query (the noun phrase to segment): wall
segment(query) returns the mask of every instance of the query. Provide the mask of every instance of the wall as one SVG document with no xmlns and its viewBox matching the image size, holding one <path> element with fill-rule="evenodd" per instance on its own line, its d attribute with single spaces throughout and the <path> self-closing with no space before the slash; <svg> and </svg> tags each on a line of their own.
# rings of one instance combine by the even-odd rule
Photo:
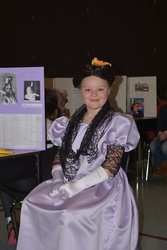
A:
<svg viewBox="0 0 167 250">
<path fill-rule="evenodd" d="M 1 32 L 0 49 L 1 47 L 0 67 L 17 66 L 45 66 L 45 77 L 71 77 L 78 66 L 87 59 L 96 56 L 105 60 L 112 61 L 116 74 L 132 76 L 145 75 L 157 75 L 160 81 L 166 81 L 166 70 L 165 66 L 167 53 L 166 40 L 164 33 L 166 29 L 166 1 L 156 0 L 128 0 L 124 1 L 118 0 L 106 0 L 102 1 L 98 0 L 80 1 L 73 0 L 69 1 L 49 1 L 44 3 L 30 0 L 26 2 L 19 0 L 14 2 L 7 0 L 1 3 L 0 28 Z"/>
</svg>

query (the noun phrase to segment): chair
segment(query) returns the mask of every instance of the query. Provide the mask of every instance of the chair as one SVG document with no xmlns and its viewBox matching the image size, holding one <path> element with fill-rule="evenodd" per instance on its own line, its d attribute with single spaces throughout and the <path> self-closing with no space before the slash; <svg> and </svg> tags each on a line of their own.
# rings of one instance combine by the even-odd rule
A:
<svg viewBox="0 0 167 250">
<path fill-rule="evenodd" d="M 121 163 L 121 166 L 122 168 L 125 172 L 127 174 L 129 164 L 130 156 L 130 152 L 125 152 L 123 155 Z"/>
<path fill-rule="evenodd" d="M 143 168 L 146 169 L 145 174 L 145 180 L 147 183 L 149 176 L 150 169 L 151 163 L 151 153 L 150 144 L 152 140 L 148 138 L 145 140 L 145 144 L 143 148 L 143 164 Z M 144 166 L 145 161 L 144 160 L 145 158 L 146 160 L 146 165 Z"/>
<path fill-rule="evenodd" d="M 20 154 L 22 155 L 17 155 L 13 157 L 2 160 L 1 161 L 1 170 L 0 187 L 0 191 L 5 193 L 9 195 L 10 196 L 12 200 L 12 204 L 10 208 L 11 212 L 11 218 L 13 227 L 15 232 L 16 240 L 17 240 L 19 229 L 19 221 L 17 218 L 20 213 L 20 211 L 23 199 L 27 196 L 28 192 L 21 192 L 8 185 L 8 184 L 21 180 L 27 179 L 32 180 L 32 188 L 39 183 L 39 178 L 38 169 L 37 158 L 35 154 Z M 16 214 L 16 206 L 18 209 Z"/>
<path fill-rule="evenodd" d="M 157 125 L 157 118 L 144 119 L 140 118 L 142 119 L 135 119 L 136 123 L 137 126 L 140 133 L 140 144 L 141 154 L 140 156 L 143 163 L 142 165 L 142 179 L 144 179 L 146 181 L 148 181 L 150 166 L 151 153 L 149 145 L 150 145 L 151 141 L 155 138 Z M 143 173 L 145 168 L 144 163 L 145 157 L 146 159 L 146 169 L 145 178 L 143 176 L 144 176 Z"/>
<path fill-rule="evenodd" d="M 146 152 L 147 152 L 146 161 L 146 170 L 145 177 L 145 181 L 148 181 L 148 179 L 150 167 L 151 152 L 149 144 L 147 144 L 145 148 Z"/>
</svg>

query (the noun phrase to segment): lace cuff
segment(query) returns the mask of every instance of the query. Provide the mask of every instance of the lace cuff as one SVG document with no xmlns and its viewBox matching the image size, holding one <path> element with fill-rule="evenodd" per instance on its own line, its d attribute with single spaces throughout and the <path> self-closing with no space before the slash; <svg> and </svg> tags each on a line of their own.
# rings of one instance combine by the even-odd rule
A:
<svg viewBox="0 0 167 250">
<path fill-rule="evenodd" d="M 124 152 L 124 148 L 121 146 L 120 146 L 111 145 L 107 147 L 107 152 L 106 159 L 103 163 L 102 166 L 105 170 L 106 168 L 114 177 L 117 174 L 120 168 L 121 162 Z"/>
</svg>

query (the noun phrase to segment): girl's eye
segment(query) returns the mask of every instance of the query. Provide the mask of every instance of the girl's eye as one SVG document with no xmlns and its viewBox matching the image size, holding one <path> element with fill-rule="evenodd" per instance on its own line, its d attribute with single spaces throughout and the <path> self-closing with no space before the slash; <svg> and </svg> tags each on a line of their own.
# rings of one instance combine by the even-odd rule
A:
<svg viewBox="0 0 167 250">
<path fill-rule="evenodd" d="M 91 90 L 89 89 L 85 89 L 86 92 L 89 92 Z"/>
<path fill-rule="evenodd" d="M 102 88 L 100 88 L 99 91 L 104 91 L 104 89 Z"/>
</svg>

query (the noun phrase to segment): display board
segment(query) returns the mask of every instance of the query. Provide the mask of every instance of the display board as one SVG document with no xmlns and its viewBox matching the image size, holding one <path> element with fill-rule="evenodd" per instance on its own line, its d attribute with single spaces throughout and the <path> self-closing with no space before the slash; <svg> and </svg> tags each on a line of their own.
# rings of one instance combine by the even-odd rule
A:
<svg viewBox="0 0 167 250">
<path fill-rule="evenodd" d="M 27 150 L 40 150 L 45 149 L 45 113 L 44 90 L 44 67 L 26 67 L 24 68 L 0 68 L 0 148 L 10 149 Z"/>
<path fill-rule="evenodd" d="M 59 77 L 57 78 L 53 78 L 53 88 L 57 90 L 58 92 L 57 91 L 59 101 L 62 102 L 62 100 L 66 99 L 66 103 L 65 105 L 67 109 L 69 109 L 70 116 L 74 113 L 76 109 L 82 105 L 83 103 L 80 93 L 80 90 L 76 88 L 74 88 L 72 82 L 72 78 L 63 78 Z M 63 103 L 60 103 L 59 106 L 62 107 L 63 105 Z M 66 98 L 63 97 L 66 96 Z"/>
<path fill-rule="evenodd" d="M 113 107 L 115 111 L 126 113 L 126 88 L 127 76 L 125 75 L 118 75 L 120 76 L 115 76 L 115 80 L 112 85 L 111 92 L 109 98 L 111 106 L 112 107 Z"/>
<path fill-rule="evenodd" d="M 127 80 L 127 112 L 133 114 L 134 104 L 138 104 L 137 110 L 141 113 L 141 117 L 157 117 L 157 91 L 156 76 L 144 76 L 142 77 L 128 77 Z"/>
</svg>

